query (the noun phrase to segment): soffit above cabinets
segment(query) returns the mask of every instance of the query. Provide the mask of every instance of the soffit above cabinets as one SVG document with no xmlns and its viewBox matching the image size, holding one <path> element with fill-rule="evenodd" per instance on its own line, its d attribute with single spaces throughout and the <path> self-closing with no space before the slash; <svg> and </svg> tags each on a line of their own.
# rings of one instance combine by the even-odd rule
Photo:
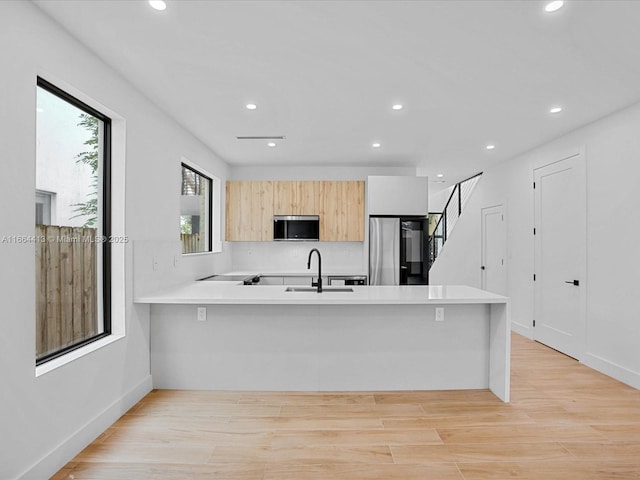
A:
<svg viewBox="0 0 640 480">
<path fill-rule="evenodd" d="M 368 215 L 407 215 L 428 216 L 428 177 L 424 176 L 369 176 L 367 183 Z"/>
</svg>

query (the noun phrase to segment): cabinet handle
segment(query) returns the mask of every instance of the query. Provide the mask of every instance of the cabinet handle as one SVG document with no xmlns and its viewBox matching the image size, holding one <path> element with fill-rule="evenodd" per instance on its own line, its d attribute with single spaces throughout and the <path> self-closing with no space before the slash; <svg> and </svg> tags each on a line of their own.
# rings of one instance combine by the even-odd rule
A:
<svg viewBox="0 0 640 480">
<path fill-rule="evenodd" d="M 570 281 L 565 281 L 565 283 L 569 284 L 573 284 L 575 286 L 579 286 L 579 280 L 574 280 Z"/>
</svg>

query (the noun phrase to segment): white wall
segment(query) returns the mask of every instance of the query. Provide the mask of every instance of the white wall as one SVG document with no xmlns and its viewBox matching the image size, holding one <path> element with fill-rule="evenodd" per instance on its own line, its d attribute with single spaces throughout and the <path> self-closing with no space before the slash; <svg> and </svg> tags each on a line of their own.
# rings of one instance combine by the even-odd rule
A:
<svg viewBox="0 0 640 480">
<path fill-rule="evenodd" d="M 586 346 L 580 361 L 640 389 L 640 324 L 638 320 L 637 289 L 640 284 L 640 250 L 638 246 L 640 227 L 635 218 L 640 204 L 638 197 L 638 180 L 640 176 L 640 104 L 637 104 L 485 171 L 470 201 L 430 273 L 431 283 L 456 283 L 480 287 L 481 223 L 481 208 L 499 204 L 505 204 L 507 225 L 507 268 L 508 294 L 512 299 L 512 319 L 515 330 L 532 338 L 534 251 L 533 234 L 533 169 L 585 149 L 587 176 L 587 278 Z"/>
<path fill-rule="evenodd" d="M 35 264 L 33 244 L 0 243 L 0 331 L 0 478 L 7 480 L 17 478 L 46 479 L 124 412 L 151 388 L 149 356 L 149 306 L 133 305 L 133 244 L 159 245 L 161 265 L 166 271 L 147 272 L 150 277 L 163 275 L 165 283 L 173 283 L 178 278 L 195 277 L 203 264 L 209 271 L 228 261 L 227 253 L 185 258 L 171 269 L 174 249 L 164 247 L 179 238 L 180 159 L 183 155 L 215 174 L 224 182 L 228 175 L 228 167 L 118 75 L 68 35 L 30 2 L 2 1 L 0 5 L 0 55 L 2 71 L 0 78 L 0 157 L 2 164 L 0 179 L 0 235 L 34 235 L 36 75 L 40 75 L 54 82 L 61 81 L 120 115 L 126 123 L 126 233 L 131 241 L 125 246 L 126 262 L 124 268 L 126 337 L 40 376 L 35 377 Z"/>
<path fill-rule="evenodd" d="M 441 213 L 444 209 L 449 198 L 452 192 L 455 185 L 440 190 L 434 193 L 430 194 L 429 199 L 429 209 L 430 213 Z"/>
<path fill-rule="evenodd" d="M 364 242 L 316 242 L 299 245 L 275 242 L 232 242 L 232 264 L 233 270 L 281 271 L 302 269 L 306 267 L 307 253 L 312 248 L 317 248 L 322 252 L 323 264 L 323 271 L 331 271 L 358 274 L 368 274 L 368 243 Z M 399 175 L 416 176 L 416 171 L 414 167 L 292 167 L 275 166 L 261 167 L 233 167 L 230 176 L 231 180 L 362 180 L 366 182 L 369 175 Z M 365 237 L 368 237 L 368 231 L 365 227 Z M 365 212 L 369 210 L 365 203 Z"/>
</svg>

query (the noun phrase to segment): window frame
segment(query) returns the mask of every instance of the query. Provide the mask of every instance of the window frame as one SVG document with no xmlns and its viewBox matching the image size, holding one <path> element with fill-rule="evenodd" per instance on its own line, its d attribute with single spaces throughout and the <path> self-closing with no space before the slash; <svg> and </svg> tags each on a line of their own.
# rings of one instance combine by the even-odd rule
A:
<svg viewBox="0 0 640 480">
<path fill-rule="evenodd" d="M 42 89 L 103 122 L 101 141 L 102 155 L 100 159 L 102 168 L 101 220 L 102 254 L 102 263 L 101 267 L 102 277 L 98 285 L 102 285 L 102 295 L 101 299 L 103 332 L 35 359 L 37 367 L 85 346 L 109 336 L 112 334 L 111 308 L 112 293 L 111 276 L 112 272 L 111 253 L 111 224 L 112 190 L 111 186 L 112 160 L 112 119 L 108 116 L 48 81 L 38 75 L 36 85 Z"/>
<path fill-rule="evenodd" d="M 206 179 L 209 185 L 208 192 L 208 215 L 207 236 L 208 238 L 206 250 L 199 252 L 181 252 L 182 255 L 197 255 L 214 253 L 214 248 L 213 235 L 214 231 L 213 226 L 214 219 L 213 212 L 213 206 L 214 186 L 215 182 L 211 175 L 202 171 L 202 170 L 187 162 L 183 159 L 181 162 L 180 177 L 181 175 L 181 196 L 182 194 L 182 169 L 184 168 Z"/>
<path fill-rule="evenodd" d="M 55 209 L 55 193 L 48 192 L 41 190 L 36 189 L 36 205 L 42 205 L 42 213 L 43 223 L 47 219 L 50 225 L 54 223 L 55 219 L 53 213 Z"/>
</svg>

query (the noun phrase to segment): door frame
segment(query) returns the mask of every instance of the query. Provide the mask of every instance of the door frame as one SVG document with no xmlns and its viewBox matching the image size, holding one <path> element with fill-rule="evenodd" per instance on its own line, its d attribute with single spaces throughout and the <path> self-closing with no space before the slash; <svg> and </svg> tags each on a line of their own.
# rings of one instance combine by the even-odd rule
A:
<svg viewBox="0 0 640 480">
<path fill-rule="evenodd" d="M 508 250 L 507 222 L 506 208 L 504 203 L 499 204 L 493 205 L 481 208 L 481 247 L 480 258 L 481 264 L 480 281 L 481 289 L 485 289 L 485 270 L 482 268 L 485 264 L 485 257 L 486 247 L 485 234 L 486 230 L 485 223 L 485 213 L 490 213 L 491 210 L 495 210 L 499 211 L 503 218 L 503 223 L 504 249 L 504 259 L 503 257 L 505 290 L 501 295 L 508 295 L 508 270 L 507 266 Z"/>
<path fill-rule="evenodd" d="M 579 269 L 581 283 L 580 288 L 579 313 L 575 334 L 576 343 L 574 352 L 560 352 L 571 356 L 581 361 L 587 350 L 586 340 L 587 324 L 586 314 L 587 308 L 588 274 L 587 261 L 588 257 L 587 218 L 588 220 L 586 163 L 585 146 L 555 155 L 558 160 L 542 162 L 533 166 L 531 185 L 533 186 L 536 176 L 536 170 L 544 168 L 579 156 L 579 161 L 575 171 L 579 176 L 578 180 L 580 204 L 584 206 L 580 213 L 583 219 L 581 225 L 583 244 Z M 533 246 L 534 274 L 540 270 L 540 252 L 539 237 L 533 235 Z M 540 293 L 537 287 L 537 283 L 533 280 L 533 319 L 535 320 L 540 309 Z M 538 219 L 537 215 L 538 208 L 536 200 L 537 196 L 534 188 L 532 192 L 533 222 L 533 228 L 541 228 L 536 224 Z M 532 326 L 532 340 L 539 341 L 536 335 L 536 328 Z"/>
</svg>

